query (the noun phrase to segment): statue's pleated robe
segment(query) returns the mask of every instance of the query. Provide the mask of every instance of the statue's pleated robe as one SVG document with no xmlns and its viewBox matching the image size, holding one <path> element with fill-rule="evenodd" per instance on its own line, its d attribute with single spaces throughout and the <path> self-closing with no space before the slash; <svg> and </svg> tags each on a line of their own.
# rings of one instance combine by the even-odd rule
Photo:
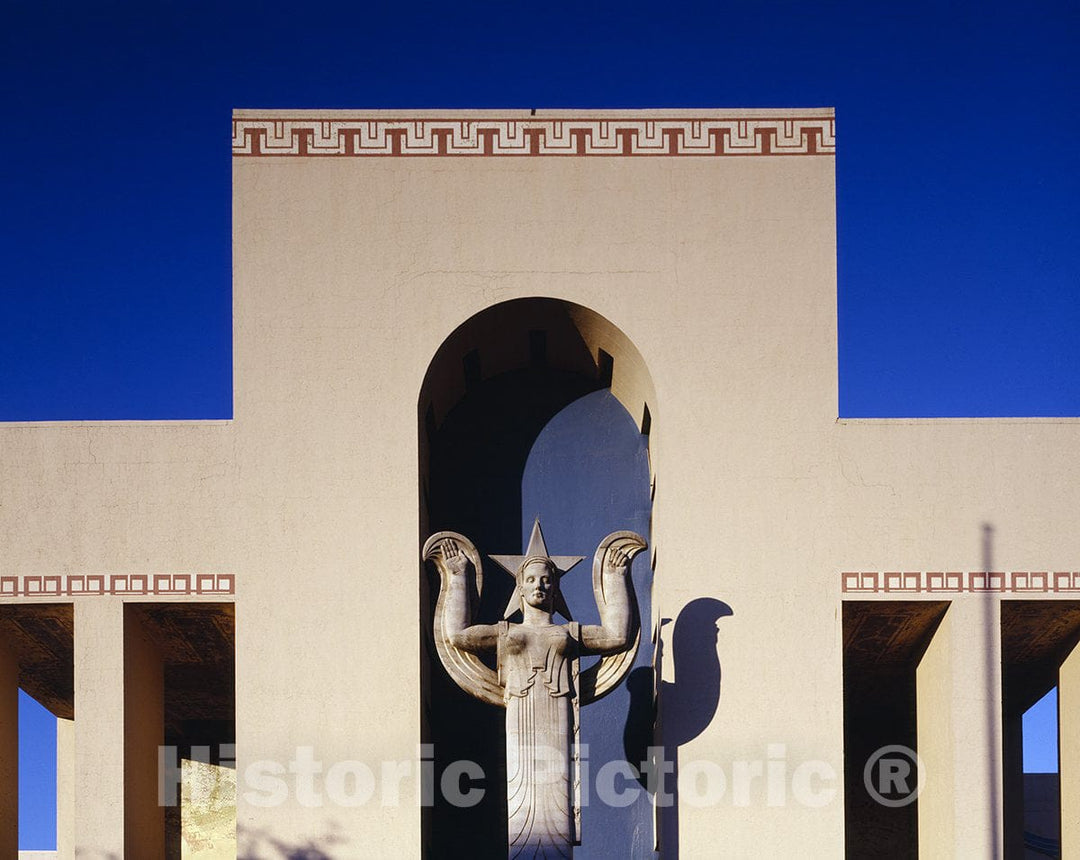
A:
<svg viewBox="0 0 1080 860">
<path fill-rule="evenodd" d="M 574 739 L 574 704 L 573 667 L 579 651 L 579 626 L 575 624 L 538 627 L 501 622 L 498 648 L 500 676 L 505 692 L 508 820 L 509 826 L 508 858 L 572 858 L 574 838 L 573 786 L 571 770 L 571 745 Z"/>
</svg>

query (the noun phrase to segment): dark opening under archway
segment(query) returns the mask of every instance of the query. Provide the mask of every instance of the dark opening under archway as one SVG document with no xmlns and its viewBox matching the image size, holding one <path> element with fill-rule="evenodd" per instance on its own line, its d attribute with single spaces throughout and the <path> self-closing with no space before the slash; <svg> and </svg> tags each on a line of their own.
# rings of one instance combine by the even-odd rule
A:
<svg viewBox="0 0 1080 860">
<path fill-rule="evenodd" d="M 648 431 L 656 413 L 651 383 L 637 350 L 614 325 L 584 308 L 554 299 L 520 299 L 486 309 L 449 335 L 429 367 L 419 402 L 421 542 L 436 531 L 453 530 L 470 537 L 485 558 L 485 580 L 477 619 L 491 623 L 502 616 L 513 582 L 486 559 L 487 554 L 522 552 L 533 517 L 540 514 L 550 550 L 555 554 L 587 556 L 579 569 L 564 578 L 565 594 L 577 621 L 596 621 L 588 569 L 598 541 L 608 532 L 627 527 L 648 537 L 651 507 Z M 423 810 L 424 856 L 431 857 L 471 856 L 504 857 L 506 848 L 504 712 L 462 692 L 442 669 L 431 638 L 431 622 L 439 581 L 427 568 L 421 572 L 422 678 L 422 740 L 433 752 L 432 804 Z M 592 773 L 614 758 L 628 757 L 652 735 L 652 696 L 633 696 L 624 687 L 583 712 L 583 741 L 589 745 Z M 610 856 L 614 844 L 620 856 L 652 856 L 651 804 L 643 791 L 633 805 L 611 809 L 591 798 L 583 823 L 583 843 L 576 856 Z M 484 774 L 485 799 L 470 808 L 446 803 L 439 789 L 445 766 L 462 759 L 478 763 Z M 651 660 L 651 573 L 647 554 L 634 564 L 634 578 L 642 608 L 642 644 L 637 665 L 647 674 Z"/>
</svg>

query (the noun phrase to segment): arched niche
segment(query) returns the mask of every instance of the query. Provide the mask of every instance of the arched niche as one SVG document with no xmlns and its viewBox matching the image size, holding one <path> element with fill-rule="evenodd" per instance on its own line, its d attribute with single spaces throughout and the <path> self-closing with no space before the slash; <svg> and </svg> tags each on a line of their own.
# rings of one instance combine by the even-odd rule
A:
<svg viewBox="0 0 1080 860">
<path fill-rule="evenodd" d="M 640 438 L 645 461 L 623 464 L 642 484 L 646 516 L 637 527 L 648 538 L 652 483 L 647 444 L 655 412 L 655 393 L 644 360 L 626 335 L 604 317 L 584 307 L 556 299 L 528 297 L 495 305 L 473 316 L 448 335 L 429 365 L 418 401 L 421 545 L 430 534 L 446 529 L 459 532 L 474 540 L 485 559 L 485 578 L 478 619 L 489 623 L 500 618 L 512 588 L 510 578 L 500 574 L 487 554 L 521 552 L 523 522 L 543 510 L 522 512 L 523 475 L 549 447 L 541 438 L 546 427 L 575 403 L 577 412 L 612 420 L 611 403 Z M 436 803 L 423 809 L 424 857 L 505 857 L 506 834 L 504 732 L 503 710 L 473 699 L 456 686 L 440 665 L 431 636 L 432 615 L 438 588 L 437 576 L 422 566 L 420 578 L 421 616 L 422 742 L 434 751 L 430 791 Z M 625 687 L 587 709 L 581 721 L 587 732 L 590 718 L 609 735 L 597 748 L 633 748 L 646 745 L 652 724 L 650 595 L 651 573 L 647 554 L 633 566 L 644 619 L 637 669 Z M 588 810 L 581 857 L 591 856 L 588 844 L 601 836 L 648 843 L 651 839 L 651 814 L 646 796 L 635 808 L 614 811 L 618 822 Z M 446 804 L 439 789 L 444 767 L 457 760 L 475 761 L 485 773 L 485 798 L 474 807 L 462 808 Z M 548 542 L 553 554 L 587 555 L 575 573 L 577 594 L 588 580 L 593 546 L 556 547 Z M 586 623 L 591 601 L 580 597 L 572 610 Z M 590 445 L 604 434 L 589 433 Z"/>
</svg>

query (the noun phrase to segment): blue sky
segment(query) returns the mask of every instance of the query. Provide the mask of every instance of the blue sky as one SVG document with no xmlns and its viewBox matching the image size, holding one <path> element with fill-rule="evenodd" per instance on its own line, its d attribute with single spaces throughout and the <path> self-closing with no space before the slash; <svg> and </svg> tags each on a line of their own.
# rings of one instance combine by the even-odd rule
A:
<svg viewBox="0 0 1080 860">
<path fill-rule="evenodd" d="M 0 138 L 5 273 L 0 294 L 0 419 L 224 417 L 230 413 L 229 115 L 233 107 L 644 107 L 833 106 L 837 109 L 841 412 L 847 416 L 1080 415 L 1080 363 L 1075 360 L 1080 193 L 1074 150 L 1080 135 L 1080 6 L 1074 3 L 742 3 L 352 4 L 145 2 L 60 3 L 7 0 L 0 29 L 0 75 L 6 131 Z"/>
<path fill-rule="evenodd" d="M 4 274 L 0 284 L 0 419 L 223 418 L 231 415 L 229 116 L 233 107 L 741 107 L 834 106 L 836 110 L 841 413 L 846 416 L 1080 415 L 1080 369 L 1075 341 L 1080 322 L 1080 175 L 1075 160 L 1080 131 L 1080 4 L 815 2 L 335 4 L 7 0 L 0 8 L 0 75 L 4 120 L 0 143 Z"/>
</svg>

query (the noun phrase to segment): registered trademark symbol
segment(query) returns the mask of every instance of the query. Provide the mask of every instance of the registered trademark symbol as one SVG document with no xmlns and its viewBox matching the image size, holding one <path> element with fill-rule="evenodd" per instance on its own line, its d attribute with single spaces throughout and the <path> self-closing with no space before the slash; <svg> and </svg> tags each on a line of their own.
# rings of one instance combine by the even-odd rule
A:
<svg viewBox="0 0 1080 860">
<path fill-rule="evenodd" d="M 889 807 L 904 807 L 915 801 L 925 784 L 925 772 L 918 754 L 909 747 L 902 745 L 887 745 L 876 750 L 867 761 L 864 770 L 864 784 L 868 793 L 879 804 Z"/>
</svg>

